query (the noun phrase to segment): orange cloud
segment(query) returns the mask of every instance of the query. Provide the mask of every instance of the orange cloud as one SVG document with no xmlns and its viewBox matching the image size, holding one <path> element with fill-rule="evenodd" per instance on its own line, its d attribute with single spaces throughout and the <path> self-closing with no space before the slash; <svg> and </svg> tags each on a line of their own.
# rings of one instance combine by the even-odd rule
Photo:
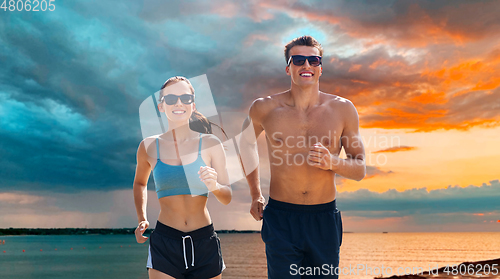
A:
<svg viewBox="0 0 500 279">
<path fill-rule="evenodd" d="M 393 61 L 383 58 L 379 58 L 368 66 L 369 68 L 374 69 L 384 67 L 392 67 L 392 68 L 396 67 L 405 68 L 409 68 L 407 67 L 409 66 L 402 61 L 398 61 L 400 60 Z"/>
<path fill-rule="evenodd" d="M 453 86 L 457 87 L 462 85 L 465 89 L 460 90 L 452 96 L 456 96 L 464 94 L 471 91 L 482 90 L 490 90 L 498 88 L 500 85 L 500 78 L 497 74 L 500 69 L 500 58 L 491 60 L 487 56 L 482 60 L 478 60 L 476 59 L 463 62 L 451 67 L 445 67 L 441 69 L 437 69 L 432 71 L 426 70 L 422 71 L 421 75 L 424 77 L 437 78 L 443 86 L 448 87 Z M 449 61 L 445 61 L 446 64 Z"/>
<path fill-rule="evenodd" d="M 481 80 L 477 83 L 475 87 L 472 88 L 472 90 L 491 90 L 496 88 L 500 86 L 500 77 L 488 77 L 490 78 L 486 81 L 483 81 Z"/>
<path fill-rule="evenodd" d="M 350 81 L 354 82 L 355 83 L 368 84 L 368 82 L 361 80 L 351 79 Z"/>
<path fill-rule="evenodd" d="M 348 72 L 352 72 L 357 71 L 363 66 L 359 64 L 354 64 L 356 65 L 352 65 Z"/>
<path fill-rule="evenodd" d="M 382 121 L 371 121 L 360 126 L 366 128 L 378 128 L 383 127 L 386 129 L 414 129 L 407 132 L 429 132 L 441 129 L 447 130 L 451 130 L 453 129 L 457 130 L 466 131 L 474 127 L 478 127 L 489 128 L 493 127 L 500 126 L 500 121 L 494 119 L 482 120 L 478 120 L 468 121 L 457 124 L 452 124 L 440 122 L 423 125 L 420 123 L 409 123 L 407 122 L 403 123 L 396 120 L 389 119 Z"/>
<path fill-rule="evenodd" d="M 417 149 L 416 147 L 404 146 L 400 146 L 396 147 L 393 147 L 381 150 L 379 150 L 372 153 L 389 153 L 403 151 L 408 151 Z"/>
<path fill-rule="evenodd" d="M 413 102 L 424 104 L 443 104 L 447 102 L 445 92 L 434 92 L 430 90 L 426 92 L 416 96 L 411 99 L 409 99 Z"/>
<path fill-rule="evenodd" d="M 422 113 L 422 111 L 406 111 L 402 109 L 394 108 L 388 108 L 387 111 L 395 118 L 405 118 L 419 120 L 422 124 L 426 119 L 431 118 L 441 117 L 445 115 L 447 112 L 447 110 L 443 109 L 432 111 L 425 111 L 425 113 Z"/>
<path fill-rule="evenodd" d="M 418 132 L 445 129 L 467 130 L 475 126 L 484 127 L 494 127 L 500 125 L 500 112 L 497 108 L 500 104 L 500 78 L 497 74 L 500 70 L 500 50 L 495 50 L 481 58 L 476 58 L 455 63 L 446 60 L 436 69 L 431 70 L 427 64 L 418 67 L 398 58 L 382 57 L 375 60 L 368 54 L 358 57 L 353 61 L 335 59 L 336 70 L 342 72 L 344 76 L 341 80 L 321 80 L 330 91 L 323 89 L 324 91 L 348 97 L 359 108 L 360 116 L 360 125 L 365 128 L 406 129 L 413 129 Z M 357 71 L 352 70 L 355 65 L 361 65 L 356 67 Z M 370 61 L 363 64 L 362 60 Z"/>
</svg>

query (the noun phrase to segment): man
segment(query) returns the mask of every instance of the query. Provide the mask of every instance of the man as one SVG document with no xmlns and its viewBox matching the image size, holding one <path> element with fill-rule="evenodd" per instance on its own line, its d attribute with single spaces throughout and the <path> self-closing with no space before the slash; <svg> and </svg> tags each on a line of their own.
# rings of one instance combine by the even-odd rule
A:
<svg viewBox="0 0 500 279">
<path fill-rule="evenodd" d="M 336 207 L 336 197 L 335 174 L 359 181 L 364 178 L 366 172 L 364 148 L 359 133 L 359 123 L 357 111 L 350 101 L 341 97 L 319 91 L 319 79 L 322 74 L 321 58 L 323 50 L 320 44 L 310 36 L 303 36 L 293 40 L 285 46 L 286 72 L 291 78 L 291 88 L 287 91 L 255 100 L 250 107 L 240 144 L 241 156 L 252 198 L 250 213 L 257 220 L 263 219 L 262 238 L 265 243 L 269 278 L 298 278 L 305 276 L 336 278 L 338 274 L 339 254 L 342 241 L 342 222 L 340 212 Z M 265 200 L 260 189 L 257 147 L 256 140 L 263 130 L 265 133 L 269 156 L 271 173 L 269 202 L 263 211 Z M 344 147 L 347 159 L 338 158 L 342 147 Z"/>
</svg>

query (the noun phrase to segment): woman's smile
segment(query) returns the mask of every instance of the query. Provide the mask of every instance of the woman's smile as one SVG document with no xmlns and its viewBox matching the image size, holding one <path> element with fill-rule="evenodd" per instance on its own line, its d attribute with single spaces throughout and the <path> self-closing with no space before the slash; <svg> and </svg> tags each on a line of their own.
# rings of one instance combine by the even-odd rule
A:
<svg viewBox="0 0 500 279">
<path fill-rule="evenodd" d="M 172 113 L 178 115 L 186 113 L 186 111 L 184 110 L 173 110 Z"/>
</svg>

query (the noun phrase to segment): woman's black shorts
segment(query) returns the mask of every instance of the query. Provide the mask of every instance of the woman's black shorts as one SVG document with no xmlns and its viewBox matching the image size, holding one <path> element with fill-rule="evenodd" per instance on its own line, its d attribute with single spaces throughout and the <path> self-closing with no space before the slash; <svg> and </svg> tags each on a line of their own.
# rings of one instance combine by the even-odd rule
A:
<svg viewBox="0 0 500 279">
<path fill-rule="evenodd" d="M 149 254 L 147 264 L 147 268 L 151 268 L 160 271 L 173 277 L 179 279 L 199 278 L 199 279 L 215 277 L 222 273 L 225 267 L 221 252 L 220 241 L 216 233 L 212 224 L 190 232 L 182 232 L 157 221 L 156 227 L 150 236 Z"/>
</svg>

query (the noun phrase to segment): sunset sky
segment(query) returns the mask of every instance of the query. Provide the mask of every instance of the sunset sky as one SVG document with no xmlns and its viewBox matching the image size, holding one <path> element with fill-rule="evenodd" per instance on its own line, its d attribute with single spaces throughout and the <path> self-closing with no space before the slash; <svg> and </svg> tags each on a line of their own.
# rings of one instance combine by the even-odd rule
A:
<svg viewBox="0 0 500 279">
<path fill-rule="evenodd" d="M 338 206 L 342 213 L 345 231 L 364 232 L 397 231 L 500 231 L 500 16 L 500 5 L 493 1 L 246 1 L 244 5 L 224 0 L 204 1 L 75 1 L 57 2 L 54 12 L 0 12 L 0 227 L 136 227 L 137 221 L 132 193 L 136 150 L 142 138 L 139 111 L 141 103 L 160 88 L 164 81 L 175 74 L 190 77 L 206 75 L 218 112 L 245 114 L 254 99 L 289 89 L 290 79 L 285 72 L 284 45 L 295 37 L 312 34 L 324 47 L 320 90 L 352 100 L 357 110 L 367 157 L 367 176 L 360 182 L 337 177 Z M 229 206 L 220 205 L 213 196 L 209 200 L 209 209 L 216 229 L 260 229 L 261 223 L 253 220 L 249 213 L 250 196 L 246 180 L 233 183 L 233 200 Z M 263 135 L 259 140 L 263 190 L 267 199 L 269 186 L 269 164 Z M 156 222 L 159 207 L 151 176 L 149 186 L 148 214 L 150 223 Z M 241 123 L 234 120 L 224 124 L 236 126 Z"/>
</svg>

